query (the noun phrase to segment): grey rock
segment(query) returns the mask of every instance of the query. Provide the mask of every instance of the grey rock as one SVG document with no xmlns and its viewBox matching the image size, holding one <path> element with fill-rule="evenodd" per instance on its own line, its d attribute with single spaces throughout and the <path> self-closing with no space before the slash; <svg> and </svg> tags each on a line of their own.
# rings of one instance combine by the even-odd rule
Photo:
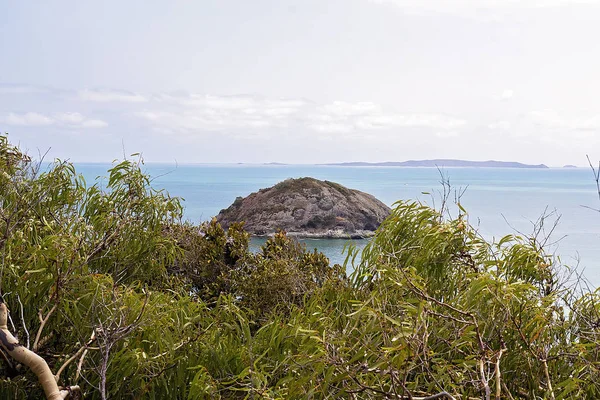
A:
<svg viewBox="0 0 600 400">
<path fill-rule="evenodd" d="M 282 229 L 292 236 L 320 238 L 356 238 L 372 236 L 377 228 L 390 212 L 389 208 L 370 194 L 347 188 L 334 182 L 322 181 L 312 178 L 287 179 L 270 188 L 263 189 L 244 198 L 238 197 L 230 207 L 221 211 L 216 218 L 225 229 L 235 222 L 245 222 L 245 229 L 251 234 L 257 236 L 271 235 Z"/>
</svg>

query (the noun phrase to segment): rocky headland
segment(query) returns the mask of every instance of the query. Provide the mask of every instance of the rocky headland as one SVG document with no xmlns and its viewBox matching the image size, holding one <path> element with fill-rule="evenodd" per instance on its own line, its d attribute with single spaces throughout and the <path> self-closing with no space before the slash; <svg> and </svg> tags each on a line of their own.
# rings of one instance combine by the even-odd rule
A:
<svg viewBox="0 0 600 400">
<path fill-rule="evenodd" d="M 320 238 L 359 238 L 372 236 L 380 224 L 390 213 L 390 208 L 371 195 L 360 191 L 347 188 L 337 183 L 310 178 L 287 179 L 272 187 L 260 190 L 244 198 L 238 197 L 232 205 L 218 214 L 217 221 L 225 228 L 235 222 L 245 222 L 245 229 L 251 234 L 257 236 L 268 236 L 282 229 L 292 236 Z"/>
</svg>

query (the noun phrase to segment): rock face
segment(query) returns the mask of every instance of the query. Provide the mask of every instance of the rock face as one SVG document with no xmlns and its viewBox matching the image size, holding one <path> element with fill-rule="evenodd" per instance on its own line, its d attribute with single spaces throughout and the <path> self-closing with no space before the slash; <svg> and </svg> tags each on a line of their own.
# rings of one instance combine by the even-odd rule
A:
<svg viewBox="0 0 600 400">
<path fill-rule="evenodd" d="M 322 181 L 312 178 L 287 179 L 270 188 L 263 189 L 244 198 L 238 197 L 230 207 L 221 211 L 216 219 L 226 229 L 231 223 L 245 221 L 245 228 L 250 234 L 259 236 L 270 235 L 280 230 L 284 230 L 290 235 L 302 237 L 329 238 L 355 238 L 372 236 L 377 228 L 391 211 L 387 206 L 369 194 L 347 188 L 334 182 Z"/>
</svg>

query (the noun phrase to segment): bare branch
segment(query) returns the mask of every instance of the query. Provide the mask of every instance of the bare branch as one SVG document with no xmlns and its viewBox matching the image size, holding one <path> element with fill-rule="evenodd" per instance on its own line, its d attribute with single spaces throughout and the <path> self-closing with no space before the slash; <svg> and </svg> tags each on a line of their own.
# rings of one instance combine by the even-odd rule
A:
<svg viewBox="0 0 600 400">
<path fill-rule="evenodd" d="M 51 315 L 56 311 L 58 304 L 59 303 L 55 303 L 54 305 L 46 315 L 47 316 L 43 317 L 42 318 L 41 309 L 38 315 L 40 320 L 40 326 L 38 329 L 33 345 L 33 350 L 34 352 L 38 350 L 40 340 L 42 332 Z"/>
<path fill-rule="evenodd" d="M 20 313 L 21 323 L 25 332 L 26 336 L 26 346 L 29 350 L 30 346 L 30 335 L 28 330 L 24 319 L 23 306 L 19 295 L 17 295 L 17 299 L 20 306 Z"/>
</svg>

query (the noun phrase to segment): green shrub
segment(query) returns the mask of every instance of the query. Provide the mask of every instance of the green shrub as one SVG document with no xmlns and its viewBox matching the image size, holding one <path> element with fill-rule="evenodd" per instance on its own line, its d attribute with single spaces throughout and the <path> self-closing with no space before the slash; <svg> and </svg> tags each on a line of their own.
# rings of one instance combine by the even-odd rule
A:
<svg viewBox="0 0 600 400">
<path fill-rule="evenodd" d="M 70 163 L 56 162 L 43 172 L 27 157 L 0 135 L 0 290 L 15 322 L 7 328 L 48 361 L 61 384 L 80 385 L 83 398 L 213 399 L 266 398 L 278 399 L 385 398 L 423 397 L 446 391 L 456 398 L 569 399 L 600 398 L 600 298 L 598 292 L 560 279 L 566 268 L 557 264 L 530 238 L 508 236 L 497 242 L 484 241 L 470 225 L 464 212 L 457 219 L 444 219 L 439 212 L 416 202 L 399 202 L 364 251 L 350 282 L 339 265 L 331 266 L 325 255 L 307 250 L 282 232 L 272 237 L 255 255 L 248 250 L 249 237 L 239 223 L 225 231 L 214 221 L 197 226 L 180 223 L 181 203 L 164 192 L 153 190 L 139 162 L 123 161 L 110 169 L 107 186 L 87 185 Z M 43 394 L 34 375 L 2 353 L 0 360 L 0 399 L 42 398 Z"/>
</svg>

